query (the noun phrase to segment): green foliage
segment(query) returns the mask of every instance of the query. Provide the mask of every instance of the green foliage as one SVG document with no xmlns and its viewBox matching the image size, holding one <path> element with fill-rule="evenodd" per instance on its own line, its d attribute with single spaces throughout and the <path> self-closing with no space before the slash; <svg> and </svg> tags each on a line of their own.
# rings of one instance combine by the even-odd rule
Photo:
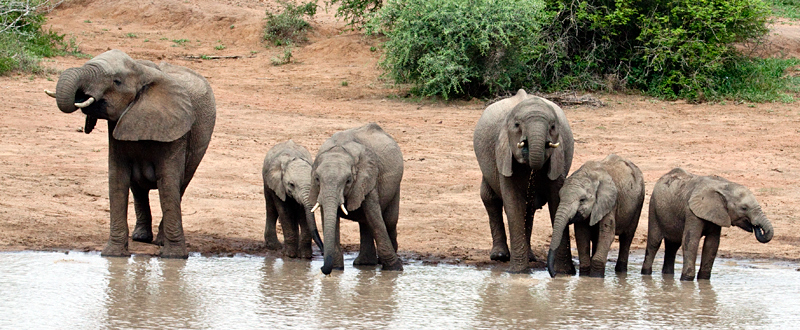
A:
<svg viewBox="0 0 800 330">
<path fill-rule="evenodd" d="M 49 1 L 31 1 L 23 2 L 2 0 L 0 4 L 0 74 L 6 74 L 12 71 L 17 71 L 37 73 L 42 71 L 38 64 L 41 57 L 50 57 L 67 52 L 75 44 L 72 39 L 68 43 L 64 41 L 64 36 L 51 31 L 43 31 L 42 26 L 45 21 L 44 15 L 51 5 Z"/>
<path fill-rule="evenodd" d="M 387 38 L 382 65 L 395 82 L 413 84 L 412 93 L 424 96 L 440 95 L 445 98 L 464 95 L 475 96 L 494 95 L 522 88 L 537 90 L 632 88 L 666 99 L 683 98 L 694 101 L 732 97 L 754 99 L 768 95 L 783 99 L 776 90 L 756 96 L 749 92 L 733 91 L 733 87 L 788 88 L 787 77 L 774 71 L 789 66 L 788 62 L 747 59 L 733 46 L 754 44 L 766 35 L 771 9 L 760 0 L 531 0 L 389 0 L 367 27 L 367 33 L 383 33 Z"/>
<path fill-rule="evenodd" d="M 710 100 L 730 99 L 743 100 L 753 102 L 769 102 L 773 101 L 790 102 L 795 101 L 793 94 L 800 93 L 800 59 L 777 59 L 773 58 L 765 59 L 755 59 L 742 57 L 734 61 L 731 61 L 713 73 L 713 83 L 703 90 L 704 95 Z"/>
<path fill-rule="evenodd" d="M 277 46 L 287 45 L 307 41 L 306 33 L 312 26 L 302 17 L 307 16 L 310 18 L 314 16 L 318 6 L 316 0 L 297 5 L 289 1 L 284 1 L 280 0 L 278 1 L 283 7 L 283 11 L 277 14 L 274 14 L 267 10 L 266 15 L 266 25 L 263 39 Z"/>
<path fill-rule="evenodd" d="M 425 96 L 439 95 L 445 98 L 468 95 L 475 96 L 497 93 L 529 85 L 532 58 L 536 53 L 534 49 L 542 20 L 541 3 L 534 0 L 389 0 L 367 31 L 373 32 L 380 31 L 387 36 L 384 58 L 381 64 L 387 71 L 388 76 L 399 83 L 410 83 L 414 85 L 413 93 Z"/>
<path fill-rule="evenodd" d="M 375 14 L 382 6 L 383 0 L 329 0 L 326 4 L 331 5 L 340 4 L 335 16 L 344 18 L 348 25 L 358 29 L 361 29 Z"/>
<path fill-rule="evenodd" d="M 770 5 L 775 16 L 784 17 L 796 20 L 800 19 L 800 0 L 765 0 L 766 3 Z"/>
<path fill-rule="evenodd" d="M 284 46 L 282 56 L 278 57 L 273 57 L 270 59 L 273 66 L 278 66 L 292 62 L 291 61 L 293 49 L 293 47 L 291 44 Z"/>
</svg>

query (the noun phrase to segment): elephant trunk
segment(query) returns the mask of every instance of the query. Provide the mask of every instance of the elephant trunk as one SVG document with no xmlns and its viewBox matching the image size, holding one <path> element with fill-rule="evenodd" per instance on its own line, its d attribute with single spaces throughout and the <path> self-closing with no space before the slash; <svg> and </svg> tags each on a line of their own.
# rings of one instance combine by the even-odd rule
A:
<svg viewBox="0 0 800 330">
<path fill-rule="evenodd" d="M 302 191 L 301 194 L 302 203 L 304 207 L 305 211 L 307 225 L 311 235 L 314 241 L 321 251 L 324 251 L 323 243 L 319 235 L 318 228 L 317 228 L 315 216 L 312 210 L 313 205 L 310 205 L 309 198 L 309 192 L 307 188 L 306 190 Z"/>
<path fill-rule="evenodd" d="M 76 100 L 76 95 L 85 83 L 85 69 L 81 67 L 71 68 L 65 70 L 60 76 L 56 88 L 56 98 L 58 109 L 65 113 L 71 113 L 79 109 L 75 105 L 76 102 L 85 100 Z"/>
<path fill-rule="evenodd" d="M 338 210 L 340 203 L 337 203 L 337 199 L 333 198 L 326 198 L 321 205 L 323 217 L 323 229 L 324 241 L 323 258 L 324 262 L 321 271 L 326 275 L 330 274 L 334 267 L 334 257 L 338 244 L 338 229 L 339 225 Z"/>
<path fill-rule="evenodd" d="M 551 277 L 555 277 L 556 274 L 555 269 L 555 263 L 556 251 L 560 245 L 564 231 L 567 230 L 567 225 L 569 224 L 569 220 L 573 218 L 577 211 L 578 203 L 570 203 L 562 202 L 559 206 L 554 219 L 553 228 L 553 232 L 547 258 L 547 268 Z"/>
<path fill-rule="evenodd" d="M 547 131 L 545 130 L 540 133 L 538 132 L 542 130 L 535 130 L 536 133 L 527 136 L 527 149 L 528 153 L 527 156 L 528 164 L 533 171 L 538 171 L 544 166 L 546 155 L 547 135 L 543 133 Z"/>
<path fill-rule="evenodd" d="M 772 239 L 773 235 L 773 228 L 771 224 L 760 209 L 757 215 L 752 222 L 753 226 L 753 231 L 758 241 L 762 243 L 767 243 Z"/>
</svg>

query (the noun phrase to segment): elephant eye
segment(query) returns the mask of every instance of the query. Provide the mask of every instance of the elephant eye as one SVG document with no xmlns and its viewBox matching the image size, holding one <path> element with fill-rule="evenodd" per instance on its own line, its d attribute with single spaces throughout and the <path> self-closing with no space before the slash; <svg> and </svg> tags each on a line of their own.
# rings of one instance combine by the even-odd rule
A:
<svg viewBox="0 0 800 330">
<path fill-rule="evenodd" d="M 514 125 L 515 128 L 519 128 L 520 125 L 517 121 Z"/>
<path fill-rule="evenodd" d="M 117 79 L 113 79 L 115 80 L 113 81 L 115 85 L 120 86 L 122 84 L 121 80 Z"/>
<path fill-rule="evenodd" d="M 289 183 L 289 187 L 293 189 L 295 188 L 295 184 L 291 182 Z"/>
<path fill-rule="evenodd" d="M 745 205 L 743 206 L 741 206 L 741 210 L 743 211 L 747 211 L 748 209 L 749 208 Z"/>
<path fill-rule="evenodd" d="M 579 202 L 582 203 L 586 202 L 587 199 L 584 197 L 582 197 Z"/>
</svg>

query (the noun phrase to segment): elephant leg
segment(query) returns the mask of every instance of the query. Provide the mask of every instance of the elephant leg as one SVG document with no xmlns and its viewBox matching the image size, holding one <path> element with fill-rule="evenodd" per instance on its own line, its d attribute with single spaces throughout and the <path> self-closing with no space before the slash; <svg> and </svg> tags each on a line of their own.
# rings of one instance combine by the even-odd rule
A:
<svg viewBox="0 0 800 330">
<path fill-rule="evenodd" d="M 505 230 L 502 213 L 503 211 L 503 201 L 493 192 L 491 188 L 485 180 L 483 180 L 480 189 L 480 195 L 489 217 L 489 221 L 492 238 L 492 247 L 490 255 L 490 259 L 496 261 L 501 261 L 505 262 L 510 260 L 510 254 L 507 242 L 508 241 Z"/>
<path fill-rule="evenodd" d="M 579 261 L 579 276 L 586 276 L 590 274 L 591 258 L 590 244 L 591 240 L 591 236 L 590 227 L 585 223 L 574 223 L 575 238 Z"/>
<path fill-rule="evenodd" d="M 387 232 L 394 248 L 394 250 L 396 253 L 398 249 L 397 238 L 397 225 L 399 218 L 399 210 L 400 198 L 398 193 L 394 200 L 384 209 L 382 215 L 387 228 Z"/>
<path fill-rule="evenodd" d="M 530 249 L 530 243 L 527 239 L 526 235 L 525 220 L 525 200 L 524 191 L 516 191 L 513 184 L 508 182 L 503 192 L 503 207 L 507 215 L 510 240 L 510 264 L 508 268 L 508 272 L 515 273 L 520 273 L 528 271 L 528 253 Z M 507 178 L 504 178 L 505 181 L 511 181 Z"/>
<path fill-rule="evenodd" d="M 526 216 L 525 221 L 525 232 L 527 244 L 529 248 L 527 252 L 529 262 L 532 262 L 537 260 L 532 250 L 531 242 L 531 238 L 533 222 L 533 216 L 531 216 L 529 220 Z"/>
<path fill-rule="evenodd" d="M 604 277 L 605 273 L 605 268 L 607 261 L 609 251 L 615 237 L 615 224 L 614 211 L 607 215 L 597 224 L 598 228 L 598 235 L 597 244 L 595 244 L 595 250 L 592 257 L 590 275 L 592 277 Z"/>
<path fill-rule="evenodd" d="M 163 235 L 164 239 L 160 254 L 164 258 L 188 258 L 188 255 L 182 223 L 181 204 L 181 182 L 184 174 L 185 164 L 185 154 L 186 140 L 179 140 L 174 142 L 170 142 L 168 147 L 169 151 L 177 150 L 174 152 L 167 152 L 167 155 L 161 160 L 156 173 L 158 180 L 157 184 L 161 205 L 163 217 L 160 226 L 159 235 Z"/>
<path fill-rule="evenodd" d="M 634 233 L 622 233 L 619 237 L 619 252 L 617 260 L 615 267 L 615 272 L 622 273 L 626 273 L 628 268 L 628 264 L 630 248 L 634 236 L 635 230 Z"/>
<path fill-rule="evenodd" d="M 266 184 L 264 188 L 266 215 L 266 221 L 264 234 L 265 246 L 268 250 L 280 250 L 283 246 L 278 239 L 276 226 L 278 218 L 278 212 L 275 204 L 278 200 L 272 191 L 268 189 Z"/>
<path fill-rule="evenodd" d="M 360 243 L 359 255 L 354 259 L 353 265 L 358 266 L 370 266 L 377 265 L 379 261 L 376 250 L 374 238 L 371 227 L 366 219 L 359 219 Z"/>
<path fill-rule="evenodd" d="M 283 250 L 284 255 L 290 258 L 298 258 L 298 244 L 299 237 L 298 228 L 298 224 L 293 221 L 295 217 L 287 202 L 276 203 L 276 207 L 284 239 Z"/>
<path fill-rule="evenodd" d="M 702 233 L 702 226 L 699 226 L 690 224 L 691 220 L 687 219 L 686 227 L 684 231 L 683 242 L 683 268 L 680 280 L 683 281 L 693 281 L 695 276 L 695 266 L 697 254 Z M 698 222 L 702 220 L 695 220 Z"/>
<path fill-rule="evenodd" d="M 299 226 L 300 232 L 298 244 L 298 258 L 311 259 L 313 255 L 312 248 L 312 235 L 310 230 L 308 227 L 308 223 L 306 220 L 306 215 L 305 210 L 302 206 L 295 208 L 293 216 L 294 216 L 294 222 L 296 226 Z"/>
<path fill-rule="evenodd" d="M 664 242 L 665 247 L 664 260 L 664 264 L 662 270 L 662 274 L 674 274 L 674 268 L 677 252 L 681 248 L 681 243 L 668 240 L 665 239 Z"/>
<path fill-rule="evenodd" d="M 129 193 L 131 182 L 131 169 L 127 162 L 122 160 L 122 156 L 115 155 L 116 151 L 115 141 L 111 141 L 109 148 L 109 191 L 110 213 L 110 233 L 108 241 L 101 254 L 103 256 L 114 256 L 118 257 L 129 256 L 128 245 L 128 236 L 129 232 L 127 222 L 127 217 Z"/>
<path fill-rule="evenodd" d="M 641 274 L 646 275 L 652 275 L 652 266 L 663 239 L 663 235 L 657 221 L 655 210 L 651 207 L 649 213 L 647 242 L 645 256 L 642 266 Z M 666 254 L 665 259 L 666 261 Z"/>
<path fill-rule="evenodd" d="M 147 243 L 151 243 L 153 240 L 152 223 L 152 217 L 149 202 L 149 189 L 143 188 L 135 184 L 131 184 L 131 191 L 133 196 L 135 213 L 136 213 L 136 224 L 133 232 L 131 235 L 132 240 Z"/>
<path fill-rule="evenodd" d="M 720 226 L 710 225 L 708 231 L 705 236 L 702 252 L 700 269 L 697 275 L 697 279 L 710 279 L 712 268 L 718 249 L 720 240 L 721 228 Z"/>
<path fill-rule="evenodd" d="M 386 224 L 383 218 L 377 193 L 374 191 L 366 195 L 362 205 L 364 215 L 368 223 L 368 227 L 372 229 L 372 233 L 377 249 L 377 254 L 382 265 L 382 270 L 391 270 L 402 271 L 403 267 L 402 260 L 397 256 L 388 233 Z"/>
<path fill-rule="evenodd" d="M 565 230 L 562 234 L 562 239 L 560 244 L 556 251 L 555 264 L 555 269 L 557 273 L 572 275 L 576 274 L 575 266 L 572 259 L 569 230 Z M 560 201 L 559 193 L 564 181 L 563 176 L 550 183 L 550 189 L 548 201 L 548 209 L 550 214 L 551 226 L 553 225 Z"/>
</svg>

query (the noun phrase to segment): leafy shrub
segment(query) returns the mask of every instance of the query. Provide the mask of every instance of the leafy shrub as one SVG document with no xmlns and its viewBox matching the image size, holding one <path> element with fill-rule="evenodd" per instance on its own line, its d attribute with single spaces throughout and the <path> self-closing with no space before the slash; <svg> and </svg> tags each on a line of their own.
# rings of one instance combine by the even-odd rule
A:
<svg viewBox="0 0 800 330">
<path fill-rule="evenodd" d="M 440 95 L 446 98 L 460 95 L 483 96 L 524 88 L 547 91 L 567 89 L 609 89 L 609 81 L 619 82 L 612 85 L 639 89 L 656 96 L 672 99 L 683 98 L 693 101 L 748 95 L 720 87 L 731 82 L 730 74 L 742 74 L 740 85 L 767 86 L 758 82 L 772 80 L 771 86 L 787 86 L 785 77 L 770 73 L 777 67 L 787 67 L 791 64 L 754 60 L 744 57 L 735 45 L 755 44 L 766 35 L 770 9 L 760 0 L 510 0 L 389 0 L 367 28 L 368 33 L 384 33 L 388 38 L 382 63 L 389 77 L 400 83 L 414 84 L 412 92 L 423 96 Z"/>
<path fill-rule="evenodd" d="M 47 0 L 31 1 L 0 1 L 0 74 L 5 74 L 12 71 L 37 72 L 42 71 L 38 64 L 41 57 L 51 57 L 64 52 L 61 48 L 69 47 L 64 41 L 64 36 L 50 31 L 46 32 L 41 29 L 45 20 L 44 15 L 61 2 L 53 3 Z"/>
<path fill-rule="evenodd" d="M 776 16 L 784 17 L 796 20 L 800 19 L 800 0 L 765 0 L 765 2 L 771 6 L 774 14 Z"/>
<path fill-rule="evenodd" d="M 413 93 L 425 96 L 439 95 L 445 98 L 464 95 L 477 96 L 496 93 L 529 85 L 532 58 L 535 54 L 536 37 L 539 36 L 542 4 L 534 0 L 390 0 L 385 5 L 368 31 L 384 33 L 388 39 L 384 45 L 385 53 L 381 63 L 391 78 L 400 83 L 410 83 L 414 85 Z"/>
<path fill-rule="evenodd" d="M 277 46 L 287 45 L 289 44 L 307 41 L 306 33 L 311 27 L 309 23 L 303 19 L 303 16 L 314 17 L 318 6 L 316 0 L 298 5 L 292 2 L 279 0 L 279 2 L 283 7 L 283 11 L 277 14 L 274 14 L 267 10 L 266 15 L 266 23 L 264 39 Z"/>
<path fill-rule="evenodd" d="M 359 29 L 372 18 L 377 11 L 382 7 L 382 0 L 329 0 L 326 4 L 331 5 L 340 4 L 340 5 L 335 16 L 344 18 L 348 22 L 347 25 Z"/>
</svg>

